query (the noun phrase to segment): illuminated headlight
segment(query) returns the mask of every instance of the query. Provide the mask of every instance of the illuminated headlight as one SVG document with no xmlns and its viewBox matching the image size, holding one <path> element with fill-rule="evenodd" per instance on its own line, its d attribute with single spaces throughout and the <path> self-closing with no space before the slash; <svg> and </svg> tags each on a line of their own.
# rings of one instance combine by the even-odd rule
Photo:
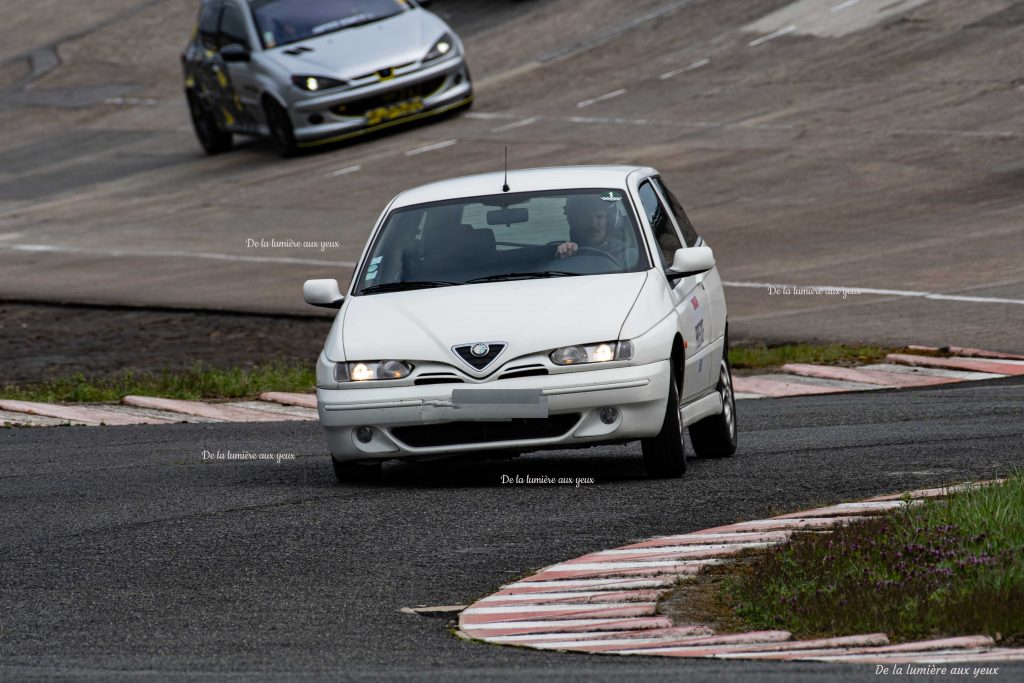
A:
<svg viewBox="0 0 1024 683">
<path fill-rule="evenodd" d="M 428 52 L 424 58 L 423 62 L 428 62 L 434 60 L 439 59 L 453 53 L 455 49 L 455 44 L 453 39 L 450 35 L 446 34 L 439 39 Z"/>
<path fill-rule="evenodd" d="M 345 82 L 333 78 L 318 76 L 296 75 L 291 77 L 292 83 L 297 87 L 303 90 L 312 92 L 344 86 Z"/>
<path fill-rule="evenodd" d="M 359 382 L 366 381 L 402 379 L 409 376 L 413 369 L 412 365 L 404 361 L 392 360 L 384 360 L 380 361 L 371 361 L 340 363 L 335 366 L 335 381 L 340 382 Z"/>
<path fill-rule="evenodd" d="M 570 365 L 606 362 L 618 360 L 628 360 L 632 358 L 633 350 L 631 342 L 627 341 L 611 341 L 600 343 L 562 347 L 555 350 L 550 354 L 551 361 L 557 365 Z"/>
</svg>

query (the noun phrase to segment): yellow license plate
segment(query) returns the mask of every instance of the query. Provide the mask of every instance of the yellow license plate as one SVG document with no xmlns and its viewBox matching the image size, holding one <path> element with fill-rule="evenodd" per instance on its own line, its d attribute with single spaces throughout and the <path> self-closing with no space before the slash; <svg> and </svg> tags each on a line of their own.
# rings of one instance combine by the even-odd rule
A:
<svg viewBox="0 0 1024 683">
<path fill-rule="evenodd" d="M 366 116 L 368 125 L 374 125 L 406 116 L 419 112 L 424 108 L 423 99 L 418 97 L 413 99 L 387 106 L 374 109 L 367 111 Z"/>
</svg>

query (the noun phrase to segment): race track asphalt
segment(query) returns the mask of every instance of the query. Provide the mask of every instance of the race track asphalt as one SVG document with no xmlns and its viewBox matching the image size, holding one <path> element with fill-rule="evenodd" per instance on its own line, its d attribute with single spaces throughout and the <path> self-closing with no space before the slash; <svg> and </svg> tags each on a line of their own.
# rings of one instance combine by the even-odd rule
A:
<svg viewBox="0 0 1024 683">
<path fill-rule="evenodd" d="M 464 38 L 476 95 L 471 112 L 281 161 L 266 143 L 239 138 L 238 149 L 209 159 L 196 144 L 182 90 L 179 56 L 195 23 L 194 1 L 76 0 L 74 13 L 59 11 L 60 0 L 7 0 L 11 20 L 0 26 L 0 299 L 308 315 L 318 314 L 301 300 L 304 279 L 335 277 L 345 286 L 378 215 L 395 194 L 424 182 L 501 169 L 506 146 L 511 168 L 577 164 L 634 163 L 658 168 L 714 251 L 727 291 L 732 332 L 745 338 L 966 346 L 1024 353 L 1020 308 L 1024 298 L 1024 263 L 1013 246 L 1023 241 L 1024 103 L 1020 88 L 1022 0 L 897 2 L 861 0 L 835 17 L 898 12 L 850 34 L 820 35 L 806 10 L 791 22 L 800 29 L 761 43 L 770 34 L 750 26 L 786 4 L 777 0 L 537 0 L 523 1 L 445 0 L 434 5 Z M 5 51 L 27 43 L 38 48 L 32 61 L 55 66 L 25 83 L 17 74 L 30 60 L 3 61 Z M 770 295 L 766 283 L 799 285 L 805 293 Z M 819 295 L 815 287 L 856 289 L 849 296 Z"/>
<path fill-rule="evenodd" d="M 873 666 L 659 660 L 531 652 L 458 641 L 446 619 L 403 614 L 401 607 L 464 604 L 540 566 L 644 537 L 674 533 L 910 488 L 1003 475 L 1021 465 L 1024 439 L 1024 378 L 936 389 L 741 402 L 741 445 L 736 458 L 693 462 L 683 480 L 644 480 L 636 446 L 532 454 L 507 462 L 389 465 L 379 485 L 336 485 L 316 424 L 232 424 L 2 430 L 0 438 L 0 679 L 153 680 L 221 680 L 231 673 L 239 680 L 459 680 L 559 681 L 648 680 L 728 681 L 875 680 Z M 596 484 L 580 486 L 502 486 L 501 474 L 593 477 Z M 295 454 L 294 461 L 203 461 L 202 453 L 220 451 Z M 1000 666 L 1001 681 L 1024 675 L 1024 666 Z"/>
</svg>

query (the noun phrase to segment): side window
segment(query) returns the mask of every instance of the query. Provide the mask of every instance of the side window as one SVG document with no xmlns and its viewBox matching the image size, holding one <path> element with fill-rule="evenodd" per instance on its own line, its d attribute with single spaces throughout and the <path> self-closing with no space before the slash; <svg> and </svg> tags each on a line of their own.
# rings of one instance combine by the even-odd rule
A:
<svg viewBox="0 0 1024 683">
<path fill-rule="evenodd" d="M 199 39 L 204 48 L 215 52 L 218 48 L 218 27 L 221 5 L 218 3 L 206 3 L 202 9 L 200 15 L 198 27 Z"/>
<path fill-rule="evenodd" d="M 675 251 L 683 247 L 666 210 L 649 181 L 644 181 L 639 188 L 639 197 L 658 244 L 663 268 L 667 268 L 672 264 Z"/>
<path fill-rule="evenodd" d="M 237 7 L 229 4 L 224 6 L 224 11 L 221 19 L 220 28 L 220 47 L 230 44 L 239 44 L 249 49 L 248 34 L 243 16 Z"/>
<path fill-rule="evenodd" d="M 662 194 L 666 199 L 680 229 L 687 247 L 695 246 L 699 239 L 699 236 L 686 214 L 681 204 L 674 194 L 666 187 L 659 176 L 653 179 L 658 186 Z"/>
</svg>

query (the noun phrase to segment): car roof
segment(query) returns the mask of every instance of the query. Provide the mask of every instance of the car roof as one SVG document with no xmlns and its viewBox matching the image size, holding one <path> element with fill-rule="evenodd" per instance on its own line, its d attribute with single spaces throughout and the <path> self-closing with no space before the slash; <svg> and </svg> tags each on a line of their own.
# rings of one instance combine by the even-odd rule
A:
<svg viewBox="0 0 1024 683">
<path fill-rule="evenodd" d="M 590 166 L 572 166 L 509 170 L 507 180 L 511 192 L 532 192 L 550 190 L 582 188 L 625 188 L 628 175 L 635 171 L 647 171 L 653 174 L 654 170 L 646 167 L 626 165 L 594 165 Z M 434 182 L 406 190 L 395 198 L 392 207 L 397 207 L 458 198 L 501 194 L 505 176 L 503 171 L 461 177 Z"/>
</svg>

